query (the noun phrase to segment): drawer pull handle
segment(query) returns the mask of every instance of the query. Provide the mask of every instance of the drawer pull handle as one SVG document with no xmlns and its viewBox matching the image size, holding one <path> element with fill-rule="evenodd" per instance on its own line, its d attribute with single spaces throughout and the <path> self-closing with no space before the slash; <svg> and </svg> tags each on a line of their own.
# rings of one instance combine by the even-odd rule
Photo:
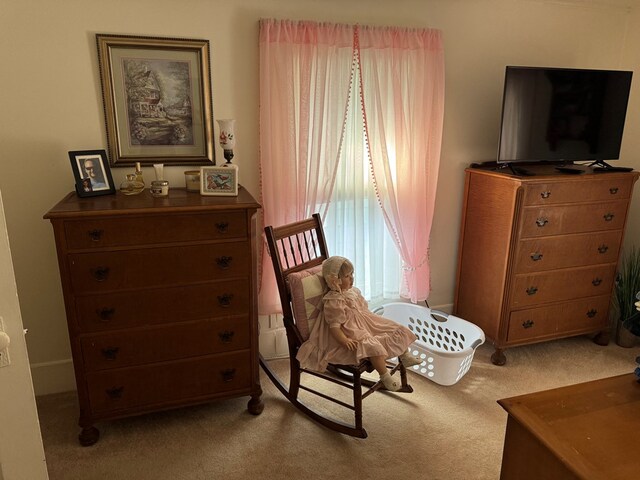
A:
<svg viewBox="0 0 640 480">
<path fill-rule="evenodd" d="M 112 387 L 106 390 L 106 393 L 110 399 L 117 399 L 121 398 L 124 390 L 124 387 L 120 386 L 121 387 Z"/>
<path fill-rule="evenodd" d="M 608 213 L 603 216 L 604 220 L 608 222 L 612 220 L 614 220 L 613 219 L 615 215 L 611 213 Z"/>
<path fill-rule="evenodd" d="M 538 290 L 537 287 L 529 287 L 526 291 L 527 295 L 531 296 L 532 295 L 536 294 Z"/>
<path fill-rule="evenodd" d="M 531 259 L 534 261 L 538 261 L 542 260 L 543 256 L 543 254 L 537 252 L 532 254 L 531 255 Z"/>
<path fill-rule="evenodd" d="M 592 282 L 592 283 L 594 286 L 598 286 L 602 283 L 602 279 L 598 278 L 595 278 Z"/>
<path fill-rule="evenodd" d="M 601 254 L 603 254 L 607 252 L 608 250 L 608 246 L 604 244 L 598 247 L 598 252 Z"/>
<path fill-rule="evenodd" d="M 111 320 L 115 313 L 115 308 L 104 308 L 96 310 L 96 312 L 101 321 L 105 322 Z"/>
<path fill-rule="evenodd" d="M 610 194 L 614 195 L 615 193 L 616 195 L 619 189 L 617 188 L 619 187 L 613 187 L 609 189 L 610 193 Z"/>
<path fill-rule="evenodd" d="M 545 191 L 540 193 L 541 197 L 541 198 L 546 199 L 550 197 L 551 193 L 550 191 Z"/>
<path fill-rule="evenodd" d="M 234 331 L 222 331 L 224 332 L 219 332 L 219 337 L 222 343 L 231 343 L 233 339 L 234 333 Z"/>
<path fill-rule="evenodd" d="M 226 308 L 230 306 L 234 295 L 232 294 L 225 294 L 217 296 L 217 297 L 219 304 L 221 307 Z"/>
<path fill-rule="evenodd" d="M 230 368 L 224 370 L 220 372 L 223 380 L 225 382 L 230 382 L 234 379 L 235 373 L 236 372 L 235 368 Z"/>
<path fill-rule="evenodd" d="M 539 227 L 544 227 L 550 221 L 546 218 L 538 218 L 536 221 L 536 225 Z"/>
<path fill-rule="evenodd" d="M 218 233 L 224 234 L 228 232 L 229 223 L 227 222 L 219 222 L 215 224 Z"/>
<path fill-rule="evenodd" d="M 219 268 L 224 270 L 230 268 L 231 260 L 232 262 L 232 257 L 228 256 L 224 256 L 216 258 L 216 263 Z"/>
<path fill-rule="evenodd" d="M 529 319 L 522 323 L 523 328 L 528 329 L 533 327 L 534 325 L 534 321 Z"/>
<path fill-rule="evenodd" d="M 87 232 L 92 241 L 96 242 L 100 241 L 104 231 L 100 229 L 94 229 Z"/>
<path fill-rule="evenodd" d="M 104 357 L 108 360 L 115 360 L 119 351 L 119 347 L 106 347 L 101 350 L 102 353 Z"/>
<path fill-rule="evenodd" d="M 108 277 L 110 268 L 106 267 L 97 267 L 94 269 L 90 270 L 91 274 L 96 281 L 101 282 L 106 281 Z"/>
<path fill-rule="evenodd" d="M 597 310 L 595 309 L 591 309 L 585 314 L 590 318 L 594 318 L 597 314 Z"/>
</svg>

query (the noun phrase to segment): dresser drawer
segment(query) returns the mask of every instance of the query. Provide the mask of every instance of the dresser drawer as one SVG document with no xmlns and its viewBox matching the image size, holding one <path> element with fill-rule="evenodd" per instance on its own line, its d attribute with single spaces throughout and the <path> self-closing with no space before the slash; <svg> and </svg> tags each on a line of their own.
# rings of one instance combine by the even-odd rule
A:
<svg viewBox="0 0 640 480">
<path fill-rule="evenodd" d="M 558 301 L 610 294 L 615 276 L 616 264 L 591 267 L 584 267 L 558 270 L 550 272 L 515 275 L 513 285 L 511 297 L 511 308 L 529 306 Z"/>
<path fill-rule="evenodd" d="M 523 209 L 520 238 L 525 238 L 565 234 L 612 230 L 622 230 L 624 226 L 628 203 L 623 201 L 561 206 L 537 207 L 527 207 Z"/>
<path fill-rule="evenodd" d="M 560 333 L 564 334 L 579 333 L 583 331 L 592 331 L 600 327 L 606 327 L 608 319 L 609 296 L 601 296 L 542 307 L 512 312 L 510 316 L 507 337 L 507 342 L 516 342 L 553 337 Z"/>
<path fill-rule="evenodd" d="M 249 331 L 250 327 L 248 316 L 183 323 L 175 325 L 164 326 L 84 336 L 80 339 L 84 364 L 87 371 L 101 370 L 199 356 L 245 349 L 250 347 Z"/>
<path fill-rule="evenodd" d="M 64 226 L 68 249 L 91 249 L 107 247 L 184 242 L 210 241 L 232 239 L 245 239 L 248 235 L 246 218 L 244 212 L 214 212 L 216 213 L 133 216 L 100 218 L 65 221 Z"/>
<path fill-rule="evenodd" d="M 564 268 L 609 263 L 617 263 L 622 234 L 621 230 L 616 231 L 534 238 L 520 241 L 515 257 L 515 273 L 521 273 L 534 272 Z"/>
<path fill-rule="evenodd" d="M 129 292 L 77 296 L 75 301 L 77 325 L 79 332 L 97 332 L 160 324 L 247 314 L 250 309 L 251 290 L 247 285 L 247 279 L 166 288 L 141 290 L 133 293 Z"/>
<path fill-rule="evenodd" d="M 147 287 L 191 284 L 213 280 L 222 280 L 246 276 L 250 270 L 250 256 L 251 246 L 247 240 L 242 242 L 221 244 L 139 249 L 122 251 L 69 254 L 68 259 L 71 282 L 75 293 L 103 292 L 127 289 Z"/>
<path fill-rule="evenodd" d="M 606 177 L 578 179 L 569 181 L 554 181 L 543 183 L 535 183 L 524 185 L 524 205 L 546 205 L 585 202 L 607 201 L 630 198 L 634 180 L 631 176 L 623 177 Z"/>
<path fill-rule="evenodd" d="M 210 398 L 226 392 L 235 391 L 239 393 L 250 391 L 251 365 L 251 352 L 242 351 L 174 362 L 90 372 L 86 375 L 89 403 L 94 414 L 103 414 L 138 408 L 167 406 L 174 402 Z"/>
</svg>

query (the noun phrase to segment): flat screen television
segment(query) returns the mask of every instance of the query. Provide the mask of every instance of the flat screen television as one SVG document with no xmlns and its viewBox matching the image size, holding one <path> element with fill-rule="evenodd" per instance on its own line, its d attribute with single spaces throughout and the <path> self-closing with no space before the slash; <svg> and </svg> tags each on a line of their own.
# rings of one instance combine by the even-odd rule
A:
<svg viewBox="0 0 640 480">
<path fill-rule="evenodd" d="M 579 161 L 590 161 L 603 168 L 610 167 L 605 161 L 619 159 L 632 76 L 632 72 L 626 71 L 506 66 L 499 145 L 497 163 L 546 162 L 569 164 Z"/>
</svg>

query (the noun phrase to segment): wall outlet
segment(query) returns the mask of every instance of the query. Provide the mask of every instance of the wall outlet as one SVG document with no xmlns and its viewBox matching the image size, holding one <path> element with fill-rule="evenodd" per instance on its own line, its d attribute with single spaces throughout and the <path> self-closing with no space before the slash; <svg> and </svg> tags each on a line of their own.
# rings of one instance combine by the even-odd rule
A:
<svg viewBox="0 0 640 480">
<path fill-rule="evenodd" d="M 10 365 L 9 349 L 8 346 L 9 339 L 5 332 L 4 322 L 2 317 L 0 315 L 0 368 Z"/>
</svg>

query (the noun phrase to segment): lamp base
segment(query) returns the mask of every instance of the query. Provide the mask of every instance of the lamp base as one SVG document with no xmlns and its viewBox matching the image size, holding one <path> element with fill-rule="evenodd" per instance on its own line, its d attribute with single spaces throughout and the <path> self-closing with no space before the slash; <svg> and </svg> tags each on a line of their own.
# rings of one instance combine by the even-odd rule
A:
<svg viewBox="0 0 640 480">
<path fill-rule="evenodd" d="M 227 161 L 227 164 L 230 164 L 234 156 L 233 151 L 232 149 L 224 149 L 224 157 Z"/>
</svg>

